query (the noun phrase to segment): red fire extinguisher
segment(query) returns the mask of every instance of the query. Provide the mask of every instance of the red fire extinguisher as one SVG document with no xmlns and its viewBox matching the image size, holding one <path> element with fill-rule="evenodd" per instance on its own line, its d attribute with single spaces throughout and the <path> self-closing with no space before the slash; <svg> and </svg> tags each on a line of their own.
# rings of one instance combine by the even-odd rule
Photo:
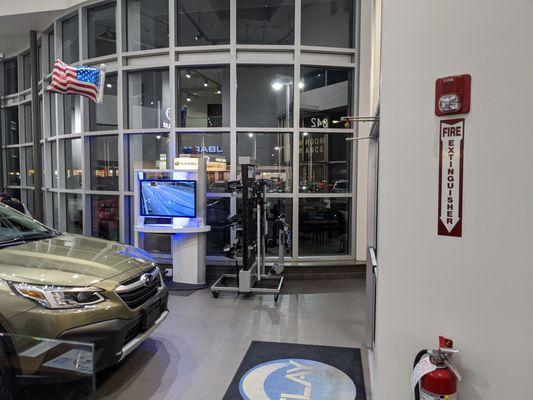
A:
<svg viewBox="0 0 533 400">
<path fill-rule="evenodd" d="M 453 342 L 449 339 L 440 336 L 439 341 L 439 348 L 432 350 L 424 350 L 420 352 L 415 359 L 414 378 L 417 384 L 415 387 L 415 398 L 418 400 L 457 400 L 457 383 L 462 380 L 460 372 L 451 361 L 450 357 L 454 354 L 458 353 L 458 350 L 453 348 Z"/>
</svg>

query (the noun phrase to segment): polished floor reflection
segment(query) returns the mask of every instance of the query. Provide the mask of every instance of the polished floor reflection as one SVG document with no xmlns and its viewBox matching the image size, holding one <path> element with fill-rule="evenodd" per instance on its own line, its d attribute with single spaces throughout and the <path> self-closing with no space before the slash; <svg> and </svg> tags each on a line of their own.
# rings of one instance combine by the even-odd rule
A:
<svg viewBox="0 0 533 400">
<path fill-rule="evenodd" d="M 248 299 L 231 295 L 222 295 L 217 299 L 213 299 L 208 290 L 199 291 L 188 297 L 171 296 L 169 306 L 171 313 L 161 328 L 137 350 L 112 371 L 105 371 L 97 377 L 97 399 L 113 399 L 128 400 L 167 399 L 216 400 L 222 398 L 251 341 L 255 340 L 352 347 L 361 347 L 364 338 L 365 324 L 365 282 L 361 278 L 323 281 L 288 281 L 277 306 L 271 296 L 255 296 Z"/>
</svg>

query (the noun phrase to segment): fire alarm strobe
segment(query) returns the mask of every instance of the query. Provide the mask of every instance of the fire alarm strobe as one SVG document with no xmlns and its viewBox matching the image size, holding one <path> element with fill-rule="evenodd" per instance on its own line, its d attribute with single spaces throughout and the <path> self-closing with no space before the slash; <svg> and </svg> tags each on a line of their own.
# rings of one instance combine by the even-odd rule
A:
<svg viewBox="0 0 533 400">
<path fill-rule="evenodd" d="M 437 116 L 460 114 L 467 114 L 470 110 L 470 99 L 471 75 L 467 74 L 452 76 L 436 79 L 436 84 L 435 112 Z"/>
</svg>

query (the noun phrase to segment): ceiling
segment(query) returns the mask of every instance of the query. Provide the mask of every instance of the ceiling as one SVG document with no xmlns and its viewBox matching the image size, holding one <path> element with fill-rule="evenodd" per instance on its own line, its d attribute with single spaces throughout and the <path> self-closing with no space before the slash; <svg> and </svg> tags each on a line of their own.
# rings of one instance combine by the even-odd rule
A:
<svg viewBox="0 0 533 400">
<path fill-rule="evenodd" d="M 64 11 L 52 11 L 6 16 L 0 17 L 0 51 L 7 57 L 24 50 L 29 47 L 29 36 L 31 30 L 35 30 L 39 33 L 48 28 L 55 19 L 65 12 Z"/>
<path fill-rule="evenodd" d="M 35 30 L 39 33 L 47 29 L 52 23 L 56 19 L 66 14 L 74 7 L 86 2 L 83 0 L 28 0 L 0 0 L 0 53 L 3 53 L 7 57 L 17 54 L 29 47 L 29 36 L 31 30 Z"/>
</svg>

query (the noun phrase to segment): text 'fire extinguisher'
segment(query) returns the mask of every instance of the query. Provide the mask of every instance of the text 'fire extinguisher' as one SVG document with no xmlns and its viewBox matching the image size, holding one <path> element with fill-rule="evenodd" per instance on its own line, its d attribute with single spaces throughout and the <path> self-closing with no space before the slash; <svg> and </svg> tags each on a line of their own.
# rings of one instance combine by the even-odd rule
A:
<svg viewBox="0 0 533 400">
<path fill-rule="evenodd" d="M 440 336 L 439 341 L 439 348 L 431 350 L 423 350 L 419 352 L 415 360 L 414 367 L 411 377 L 411 386 L 415 393 L 415 399 L 420 400 L 458 400 L 457 393 L 457 383 L 462 381 L 462 377 L 460 372 L 450 359 L 452 355 L 458 353 L 458 350 L 453 348 L 453 344 L 452 340 Z"/>
</svg>

